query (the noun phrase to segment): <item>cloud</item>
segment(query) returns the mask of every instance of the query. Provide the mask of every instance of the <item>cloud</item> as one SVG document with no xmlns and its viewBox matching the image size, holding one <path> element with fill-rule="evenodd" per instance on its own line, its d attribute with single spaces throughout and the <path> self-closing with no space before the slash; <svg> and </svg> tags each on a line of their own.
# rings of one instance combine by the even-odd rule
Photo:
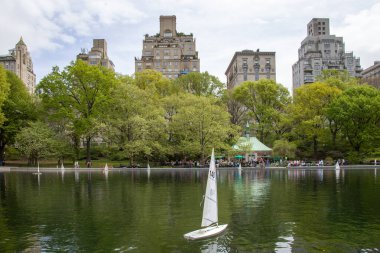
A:
<svg viewBox="0 0 380 253">
<path fill-rule="evenodd" d="M 380 2 L 367 9 L 363 10 L 356 13 L 350 14 L 346 16 L 341 26 L 340 26 L 335 29 L 337 34 L 343 36 L 345 43 L 346 47 L 346 51 L 354 51 L 354 55 L 355 55 L 361 58 L 361 62 L 364 67 L 368 67 L 372 64 L 374 60 L 380 60 L 380 15 Z"/>
<path fill-rule="evenodd" d="M 86 0 L 82 1 L 70 0 L 63 1 L 61 0 L 36 0 L 32 1 L 26 0 L 2 0 L 2 14 L 0 17 L 0 23 L 9 25 L 1 27 L 2 38 L 4 37 L 0 43 L 0 49 L 13 47 L 21 35 L 27 40 L 27 44 L 34 46 L 29 48 L 33 52 L 37 52 L 40 50 L 53 50 L 60 49 L 63 45 L 75 43 L 76 37 L 89 36 L 95 31 L 101 29 L 107 29 L 107 26 L 114 25 L 118 23 L 136 23 L 144 17 L 144 13 L 138 10 L 132 2 L 123 0 L 115 0 L 111 1 L 103 0 Z"/>
<path fill-rule="evenodd" d="M 379 38 L 380 6 L 378 0 L 338 0 L 334 1 L 326 0 L 313 1 L 297 0 L 288 1 L 272 0 L 261 1 L 257 0 L 142 0 L 32 0 L 2 0 L 2 13 L 0 17 L 1 27 L 0 54 L 4 54 L 15 45 L 21 35 L 31 51 L 38 80 L 50 71 L 51 66 L 70 63 L 82 47 L 90 49 L 93 38 L 105 38 L 108 43 L 108 54 L 115 64 L 118 72 L 131 75 L 134 71 L 134 56 L 141 57 L 143 35 L 159 33 L 159 15 L 177 15 L 177 32 L 193 33 L 197 41 L 197 47 L 201 61 L 201 69 L 219 77 L 221 81 L 226 81 L 224 73 L 235 52 L 247 49 L 276 52 L 277 81 L 292 89 L 292 74 L 291 67 L 298 57 L 298 49 L 302 41 L 306 36 L 306 25 L 313 17 L 325 17 L 330 18 L 331 31 L 338 36 L 343 36 L 347 51 L 353 50 L 355 55 L 361 57 L 362 65 L 366 66 L 379 58 L 380 50 Z"/>
</svg>

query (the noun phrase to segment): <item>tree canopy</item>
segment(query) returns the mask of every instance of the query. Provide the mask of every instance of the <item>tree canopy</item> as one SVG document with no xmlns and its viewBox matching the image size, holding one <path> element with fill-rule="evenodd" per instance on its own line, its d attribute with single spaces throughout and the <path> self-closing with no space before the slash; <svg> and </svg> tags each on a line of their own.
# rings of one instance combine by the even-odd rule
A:
<svg viewBox="0 0 380 253">
<path fill-rule="evenodd" d="M 6 79 L 6 72 L 3 67 L 4 66 L 0 65 L 0 126 L 2 125 L 5 119 L 5 115 L 4 117 L 2 106 L 8 95 L 9 89 L 9 84 Z"/>
<path fill-rule="evenodd" d="M 251 120 L 259 138 L 261 141 L 265 142 L 270 134 L 279 130 L 281 118 L 281 115 L 286 111 L 286 107 L 290 104 L 291 100 L 288 90 L 283 85 L 279 84 L 272 80 L 266 79 L 262 79 L 254 82 L 251 81 L 247 81 L 234 88 L 233 93 L 233 98 L 247 108 Z"/>
<path fill-rule="evenodd" d="M 24 84 L 21 80 L 17 75 L 10 71 L 6 71 L 6 80 L 10 87 L 7 98 L 2 108 L 5 118 L 3 125 L 0 125 L 0 160 L 4 160 L 4 154 L 6 146 L 14 143 L 14 139 L 16 135 L 22 128 L 27 126 L 30 121 L 36 120 L 37 116 L 37 103 L 35 99 L 34 95 L 29 94 Z"/>
<path fill-rule="evenodd" d="M 42 92 L 40 96 L 45 107 L 45 110 L 50 119 L 61 125 L 69 131 L 77 138 L 83 137 L 86 142 L 86 160 L 90 161 L 90 153 L 91 141 L 97 134 L 99 130 L 99 126 L 104 116 L 105 109 L 109 106 L 111 91 L 115 87 L 117 80 L 114 72 L 101 66 L 92 66 L 80 60 L 79 60 L 60 71 L 58 67 L 54 67 L 52 72 L 42 79 L 38 87 Z"/>
<path fill-rule="evenodd" d="M 346 90 L 335 100 L 334 100 L 326 110 L 327 115 L 341 126 L 344 135 L 348 140 L 350 144 L 355 151 L 359 152 L 364 145 L 368 147 L 375 146 L 379 146 L 380 140 L 380 91 L 373 87 L 366 85 L 361 85 Z"/>
</svg>

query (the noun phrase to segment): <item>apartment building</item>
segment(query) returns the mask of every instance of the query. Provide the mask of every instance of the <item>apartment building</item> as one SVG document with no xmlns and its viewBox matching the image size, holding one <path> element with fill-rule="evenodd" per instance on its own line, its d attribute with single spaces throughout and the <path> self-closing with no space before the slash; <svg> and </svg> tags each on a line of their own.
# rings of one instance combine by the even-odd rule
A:
<svg viewBox="0 0 380 253">
<path fill-rule="evenodd" d="M 0 62 L 4 67 L 6 69 L 15 73 L 23 82 L 30 93 L 34 93 L 36 85 L 36 76 L 33 70 L 33 64 L 32 59 L 25 43 L 22 36 L 17 44 L 16 44 L 14 49 L 10 49 L 8 54 L 4 55 L 0 55 Z"/>
<path fill-rule="evenodd" d="M 146 34 L 143 43 L 142 56 L 139 58 L 135 57 L 135 72 L 140 72 L 146 69 L 153 69 L 160 72 L 169 79 L 174 79 L 184 74 L 191 72 L 200 72 L 200 61 L 198 57 L 198 53 L 196 50 L 196 41 L 192 34 L 186 34 L 177 32 L 176 23 L 176 16 L 172 16 L 160 16 L 159 20 L 160 22 L 160 32 L 155 35 L 150 35 Z"/>
<path fill-rule="evenodd" d="M 256 81 L 264 78 L 269 79 L 276 81 L 276 63 L 275 52 L 263 52 L 258 49 L 256 51 L 250 50 L 246 50 L 240 51 L 235 53 L 225 73 L 227 80 L 227 88 L 231 89 L 245 81 Z"/>
</svg>

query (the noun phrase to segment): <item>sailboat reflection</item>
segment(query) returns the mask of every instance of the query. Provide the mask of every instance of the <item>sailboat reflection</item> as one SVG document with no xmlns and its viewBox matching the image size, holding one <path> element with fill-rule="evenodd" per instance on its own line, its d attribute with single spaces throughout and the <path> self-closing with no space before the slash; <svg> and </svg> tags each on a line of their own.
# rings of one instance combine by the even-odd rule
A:
<svg viewBox="0 0 380 253">
<path fill-rule="evenodd" d="M 324 173 L 323 169 L 318 169 L 318 177 L 321 182 L 323 181 Z"/>
<path fill-rule="evenodd" d="M 293 233 L 293 228 L 295 225 L 295 223 L 293 222 L 288 222 L 284 224 L 285 230 L 281 233 L 284 234 L 278 237 L 278 242 L 276 242 L 275 247 L 276 245 L 274 252 L 279 253 L 289 253 L 293 252 L 292 250 L 292 246 L 294 242 L 294 236 L 293 238 L 294 231 Z"/>
<path fill-rule="evenodd" d="M 38 182 L 38 187 L 40 187 L 40 178 L 41 174 L 37 174 Z"/>
<path fill-rule="evenodd" d="M 294 238 L 291 234 L 290 236 L 280 236 L 278 239 L 282 241 L 276 242 L 276 246 L 275 251 L 277 253 L 291 253 L 292 251 L 292 243 L 294 242 Z"/>
<path fill-rule="evenodd" d="M 336 182 L 338 183 L 340 178 L 340 169 L 335 169 L 336 178 Z"/>
<path fill-rule="evenodd" d="M 217 253 L 217 246 L 218 246 L 217 242 L 213 242 L 213 243 L 208 244 L 202 247 L 201 250 L 202 253 Z"/>
<path fill-rule="evenodd" d="M 79 171 L 77 170 L 75 170 L 75 182 L 78 183 L 79 181 Z"/>
</svg>

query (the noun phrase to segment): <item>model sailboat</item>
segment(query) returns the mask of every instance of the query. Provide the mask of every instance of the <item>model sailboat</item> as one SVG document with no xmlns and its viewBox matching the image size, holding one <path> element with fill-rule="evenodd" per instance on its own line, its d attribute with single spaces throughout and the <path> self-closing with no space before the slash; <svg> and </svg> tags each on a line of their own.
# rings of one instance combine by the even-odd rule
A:
<svg viewBox="0 0 380 253">
<path fill-rule="evenodd" d="M 216 171 L 215 161 L 214 150 L 213 148 L 211 159 L 205 195 L 204 198 L 204 204 L 202 221 L 201 225 L 202 229 L 190 232 L 183 236 L 187 239 L 194 240 L 213 236 L 221 233 L 227 228 L 228 224 L 220 225 L 218 223 L 218 208 L 217 201 L 218 203 L 217 194 Z"/>
<path fill-rule="evenodd" d="M 38 173 L 32 173 L 36 175 L 41 175 L 42 173 L 40 171 L 39 163 L 38 161 L 37 172 Z"/>
</svg>

